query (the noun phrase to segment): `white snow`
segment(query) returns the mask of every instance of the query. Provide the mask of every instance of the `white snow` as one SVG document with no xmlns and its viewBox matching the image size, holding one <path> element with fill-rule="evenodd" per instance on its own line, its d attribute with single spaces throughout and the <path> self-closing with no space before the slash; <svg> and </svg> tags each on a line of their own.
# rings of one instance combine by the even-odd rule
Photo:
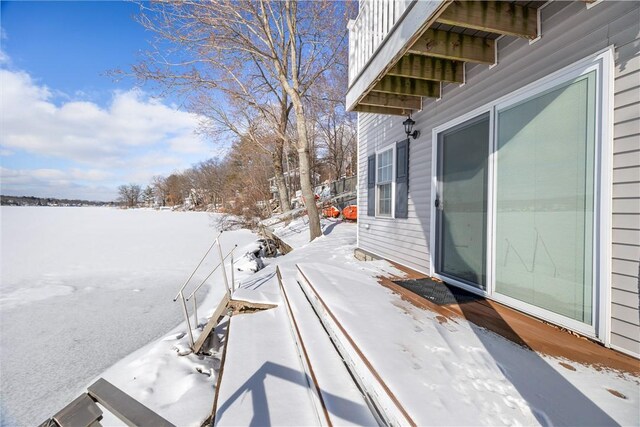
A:
<svg viewBox="0 0 640 427">
<path fill-rule="evenodd" d="M 301 368 L 292 338 L 285 309 L 280 300 L 277 308 L 244 315 L 237 315 L 232 318 L 225 365 L 219 397 L 216 419 L 216 425 L 226 426 L 249 425 L 318 425 L 317 414 L 308 395 L 306 378 Z M 272 274 L 270 282 L 276 281 Z"/>
<path fill-rule="evenodd" d="M 233 299 L 237 301 L 243 301 L 251 303 L 276 305 L 281 303 L 281 299 L 279 289 L 273 286 L 269 286 L 269 291 L 248 290 L 250 289 L 240 288 L 233 293 Z M 267 276 L 264 280 L 271 280 L 271 276 Z"/>
<path fill-rule="evenodd" d="M 359 425 L 370 426 L 378 424 L 356 384 L 352 379 L 342 359 L 338 354 L 326 331 L 311 307 L 307 298 L 298 284 L 289 264 L 282 266 L 284 287 L 286 291 L 293 315 L 296 320 L 302 340 L 315 373 L 323 400 L 333 425 Z"/>
<path fill-rule="evenodd" d="M 255 313 L 235 316 L 231 319 L 231 325 L 227 356 L 218 399 L 216 425 L 325 425 L 325 417 L 307 365 L 303 360 L 304 352 L 303 347 L 307 349 L 319 388 L 334 425 L 374 425 L 375 421 L 364 400 L 311 308 L 297 285 L 287 295 L 292 310 L 296 312 L 297 325 L 303 338 L 299 341 L 274 271 L 275 264 L 286 264 L 286 256 L 272 260 L 272 265 L 242 284 L 234 295 L 234 299 L 248 301 L 275 304 L 274 308 Z M 252 289 L 258 280 L 260 284 L 258 290 Z"/>
<path fill-rule="evenodd" d="M 359 262 L 352 257 L 356 242 L 355 225 L 339 222 L 329 229 L 330 233 L 308 244 L 299 237 L 304 234 L 304 220 L 298 220 L 291 223 L 295 231 L 280 228 L 278 235 L 296 249 L 285 257 L 274 260 L 280 267 L 289 289 L 295 290 L 296 264 L 300 265 L 336 318 L 338 323 L 348 331 L 366 357 L 418 425 L 637 425 L 640 408 L 640 379 L 629 374 L 582 365 L 575 362 L 539 354 L 519 346 L 502 337 L 459 318 L 445 322 L 437 318 L 437 313 L 414 306 L 378 283 L 376 277 L 382 275 L 402 276 L 402 272 L 383 261 Z M 353 360 L 360 358 L 344 339 L 341 343 L 346 349 Z M 626 400 L 613 395 L 606 389 L 613 389 L 625 395 Z M 564 368 L 561 363 L 572 365 L 575 371 Z M 358 371 L 365 376 L 361 362 Z M 268 269 L 255 275 L 269 274 Z"/>
<path fill-rule="evenodd" d="M 291 247 L 295 249 L 305 247 L 309 242 L 309 233 L 308 218 L 306 215 L 292 220 L 288 225 L 280 224 L 272 229 L 275 235 L 284 241 Z M 327 235 L 331 233 L 332 229 L 343 222 L 339 219 L 321 218 L 321 227 L 323 234 Z"/>
<path fill-rule="evenodd" d="M 119 360 L 172 329 L 183 320 L 180 305 L 171 301 L 178 289 L 196 265 L 217 234 L 215 227 L 217 217 L 206 213 L 86 208 L 1 207 L 1 215 L 0 364 L 2 386 L 0 392 L 0 425 L 36 425 L 74 399 L 101 372 Z M 257 238 L 247 230 L 224 232 L 221 239 L 225 253 L 236 243 L 244 246 Z M 171 385 L 170 376 L 160 368 L 164 363 L 161 357 L 159 364 L 149 368 L 141 377 L 148 381 L 153 375 L 153 370 Z M 205 382 L 211 391 L 211 379 L 184 365 L 183 371 L 196 372 L 189 381 L 195 384 Z M 211 255 L 193 281 L 199 283 L 218 260 Z M 166 402 L 180 395 L 178 387 L 165 391 L 173 396 L 162 400 L 162 386 L 148 392 L 159 396 L 157 401 Z M 213 290 L 222 289 L 221 276 L 215 275 L 206 283 L 214 283 Z M 209 286 L 205 286 L 197 296 L 203 303 Z M 202 322 L 206 321 L 207 310 L 203 308 L 199 313 Z M 165 356 L 177 359 L 176 352 L 169 349 Z M 184 382 L 183 389 L 191 387 Z"/>
<path fill-rule="evenodd" d="M 356 225 L 323 219 L 324 236 L 309 243 L 305 219 L 298 219 L 276 233 L 296 249 L 286 256 L 265 260 L 267 267 L 257 273 L 234 270 L 238 285 L 234 299 L 273 304 L 277 307 L 231 318 L 227 358 L 218 404 L 217 425 L 305 424 L 322 423 L 291 320 L 274 274 L 276 265 L 281 268 L 284 284 L 333 424 L 373 424 L 365 404 L 298 284 L 297 263 L 340 323 L 347 331 L 418 425 L 583 425 L 638 424 L 639 382 L 637 377 L 538 354 L 460 318 L 444 322 L 433 312 L 415 307 L 376 282 L 379 275 L 403 275 L 386 261 L 359 262 L 353 256 L 356 240 Z M 2 289 L 0 293 L 2 332 L 3 416 L 19 414 L 38 422 L 68 402 L 100 375 L 178 426 L 197 426 L 210 414 L 223 347 L 221 342 L 229 322 L 228 318 L 217 329 L 210 357 L 196 356 L 189 349 L 186 324 L 180 323 L 179 306 L 170 300 L 213 238 L 208 216 L 188 213 L 109 211 L 100 227 L 105 236 L 94 237 L 96 248 L 117 247 L 120 254 L 104 254 L 108 268 L 93 260 L 97 254 L 78 233 L 64 245 L 51 243 L 67 234 L 47 231 L 51 226 L 25 231 L 39 220 L 13 215 L 10 228 L 2 208 Z M 219 275 L 206 297 L 200 296 L 199 323 L 204 324 L 222 297 L 224 289 Z M 225 252 L 235 245 L 251 247 L 256 236 L 243 230 L 224 235 Z M 71 214 L 60 222 L 72 231 L 103 213 Z M 362 364 L 349 342 L 339 342 L 361 374 Z M 34 415 L 24 403 L 36 401 L 53 407 Z M 20 236 L 48 232 L 50 238 L 25 244 Z M 47 254 L 24 261 L 34 247 Z M 15 386 L 23 383 L 31 387 L 32 397 Z M 114 417 L 106 416 L 103 425 L 120 425 Z M 135 231 L 133 240 L 115 228 Z M 612 395 L 607 388 L 623 393 L 626 400 Z M 155 237 L 145 237 L 139 229 L 145 227 Z M 62 261 L 46 260 L 57 251 Z M 38 392 L 34 385 L 47 387 L 46 394 Z M 148 318 L 140 315 L 144 306 L 150 310 Z M 109 364 L 128 353 L 132 353 L 105 370 Z M 49 360 L 59 353 L 64 363 Z M 575 372 L 565 368 L 561 363 L 573 365 Z M 74 268 L 64 263 L 78 259 Z M 69 342 L 78 337 L 83 341 L 74 345 Z M 19 275 L 12 262 L 24 269 Z M 60 375 L 63 385 L 54 381 Z"/>
<path fill-rule="evenodd" d="M 261 260 L 255 256 L 252 252 L 248 252 L 240 257 L 234 260 L 234 268 L 238 271 L 251 272 L 253 273 L 258 271 L 264 267 Z"/>
</svg>

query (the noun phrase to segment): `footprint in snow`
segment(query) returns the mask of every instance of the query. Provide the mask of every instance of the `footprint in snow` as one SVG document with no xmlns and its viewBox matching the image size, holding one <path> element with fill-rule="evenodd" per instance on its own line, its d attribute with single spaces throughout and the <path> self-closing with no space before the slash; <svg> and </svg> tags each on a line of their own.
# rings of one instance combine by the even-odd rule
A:
<svg viewBox="0 0 640 427">
<path fill-rule="evenodd" d="M 185 356 L 192 353 L 192 350 L 189 348 L 185 348 L 184 346 L 180 345 L 176 345 L 171 348 L 174 350 L 178 353 L 179 356 Z"/>
<path fill-rule="evenodd" d="M 204 366 L 200 365 L 195 367 L 195 370 L 199 373 L 207 376 L 210 377 L 212 376 L 212 371 L 208 368 Z"/>
</svg>

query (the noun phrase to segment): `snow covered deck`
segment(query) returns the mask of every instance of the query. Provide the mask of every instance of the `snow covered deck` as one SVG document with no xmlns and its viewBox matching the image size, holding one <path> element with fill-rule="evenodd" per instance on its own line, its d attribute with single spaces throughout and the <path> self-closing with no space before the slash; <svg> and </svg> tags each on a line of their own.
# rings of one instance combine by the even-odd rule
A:
<svg viewBox="0 0 640 427">
<path fill-rule="evenodd" d="M 416 425 L 536 425 L 628 425 L 638 423 L 638 379 L 627 373 L 582 365 L 568 360 L 540 354 L 475 325 L 460 317 L 445 317 L 435 311 L 419 308 L 379 285 L 375 286 L 365 275 L 351 269 L 327 269 L 322 263 L 300 264 L 300 281 L 327 328 L 335 332 L 335 336 L 367 388 L 381 396 L 379 404 L 392 423 Z"/>
<path fill-rule="evenodd" d="M 216 424 L 376 424 L 375 410 L 384 421 L 405 425 L 502 425 L 506 424 L 543 425 L 594 425 L 637 424 L 640 405 L 637 374 L 579 362 L 534 351 L 475 324 L 453 311 L 444 316 L 439 309 L 410 302 L 407 297 L 379 284 L 380 276 L 402 276 L 403 272 L 384 261 L 360 262 L 354 259 L 355 227 L 351 224 L 329 224 L 323 237 L 309 244 L 291 242 L 297 249 L 286 256 L 275 259 L 269 267 L 242 284 L 242 292 L 253 290 L 272 295 L 277 308 L 262 312 L 234 317 L 231 326 L 227 358 L 219 392 Z M 275 276 L 275 265 L 279 266 L 291 313 Z M 575 339 L 562 331 L 554 339 Z"/>
<path fill-rule="evenodd" d="M 232 316 L 230 323 L 226 357 L 219 390 L 214 425 L 372 425 L 376 422 L 336 351 L 297 283 L 287 280 L 288 291 L 283 291 L 274 270 L 271 266 L 266 272 L 247 282 L 234 295 L 234 300 L 277 305 L 272 309 Z"/>
</svg>

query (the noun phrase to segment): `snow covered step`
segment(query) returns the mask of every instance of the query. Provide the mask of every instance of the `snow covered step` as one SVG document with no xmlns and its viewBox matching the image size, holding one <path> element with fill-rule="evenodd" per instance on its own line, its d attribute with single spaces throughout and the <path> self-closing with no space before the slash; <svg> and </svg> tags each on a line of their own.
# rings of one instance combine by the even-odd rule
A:
<svg viewBox="0 0 640 427">
<path fill-rule="evenodd" d="M 170 422 L 103 378 L 100 378 L 88 387 L 87 393 L 82 394 L 50 418 L 44 421 L 39 427 L 57 426 L 64 427 L 101 427 L 100 421 L 106 422 L 110 425 L 118 425 L 122 423 L 131 426 L 176 427 Z M 106 409 L 109 412 L 103 413 L 102 409 Z"/>
<path fill-rule="evenodd" d="M 122 391 L 104 379 L 100 378 L 88 388 L 88 393 L 91 398 L 100 404 L 128 425 L 133 426 L 175 427 L 174 425 Z"/>
<path fill-rule="evenodd" d="M 311 268 L 297 264 L 298 276 L 300 287 L 314 308 L 336 347 L 349 369 L 365 392 L 369 400 L 385 424 L 394 426 L 405 425 L 417 426 L 417 424 L 400 401 L 391 390 L 383 378 L 367 358 L 354 340 L 336 317 L 317 291 L 308 277 L 321 278 L 322 274 Z M 344 279 L 349 277 L 349 271 L 345 270 L 341 276 Z M 348 300 L 344 299 L 341 304 L 344 309 L 344 304 L 348 304 Z"/>
<path fill-rule="evenodd" d="M 98 421 L 102 418 L 102 411 L 94 401 L 90 398 L 88 394 L 84 393 L 77 398 L 53 416 L 52 419 L 61 427 L 80 427 L 88 426 L 99 425 Z M 41 426 L 46 426 L 50 424 L 48 420 L 41 424 Z"/>
<path fill-rule="evenodd" d="M 379 424 L 368 405 L 362 393 L 354 381 L 328 335 L 321 322 L 296 280 L 296 268 L 292 265 L 284 265 L 282 270 L 278 270 L 278 275 L 282 271 L 282 292 L 285 303 L 290 309 L 291 320 L 296 341 L 307 368 L 308 374 L 312 379 L 325 416 L 329 424 L 342 426 L 349 425 L 362 425 L 369 426 Z"/>
<path fill-rule="evenodd" d="M 278 305 L 274 308 L 248 314 L 236 315 L 231 318 L 225 361 L 219 388 L 215 418 L 215 425 L 221 426 L 254 425 L 320 425 L 321 421 L 314 405 L 306 374 L 303 369 L 291 332 L 288 314 L 281 298 L 273 298 L 274 293 L 278 291 L 277 277 L 272 273 L 261 286 L 264 293 L 252 299 L 248 291 L 243 291 L 243 298 L 248 300 L 255 299 L 264 301 L 264 296 L 269 293 L 269 301 Z"/>
</svg>

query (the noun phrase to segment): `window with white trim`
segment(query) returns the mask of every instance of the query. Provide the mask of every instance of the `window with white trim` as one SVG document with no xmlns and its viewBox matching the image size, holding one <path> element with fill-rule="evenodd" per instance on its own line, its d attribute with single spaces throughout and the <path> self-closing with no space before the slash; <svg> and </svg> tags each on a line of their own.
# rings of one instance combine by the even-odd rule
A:
<svg viewBox="0 0 640 427">
<path fill-rule="evenodd" d="M 376 165 L 377 163 L 376 183 L 377 203 L 376 216 L 391 217 L 392 215 L 393 187 L 393 147 L 390 148 L 377 154 Z"/>
</svg>

